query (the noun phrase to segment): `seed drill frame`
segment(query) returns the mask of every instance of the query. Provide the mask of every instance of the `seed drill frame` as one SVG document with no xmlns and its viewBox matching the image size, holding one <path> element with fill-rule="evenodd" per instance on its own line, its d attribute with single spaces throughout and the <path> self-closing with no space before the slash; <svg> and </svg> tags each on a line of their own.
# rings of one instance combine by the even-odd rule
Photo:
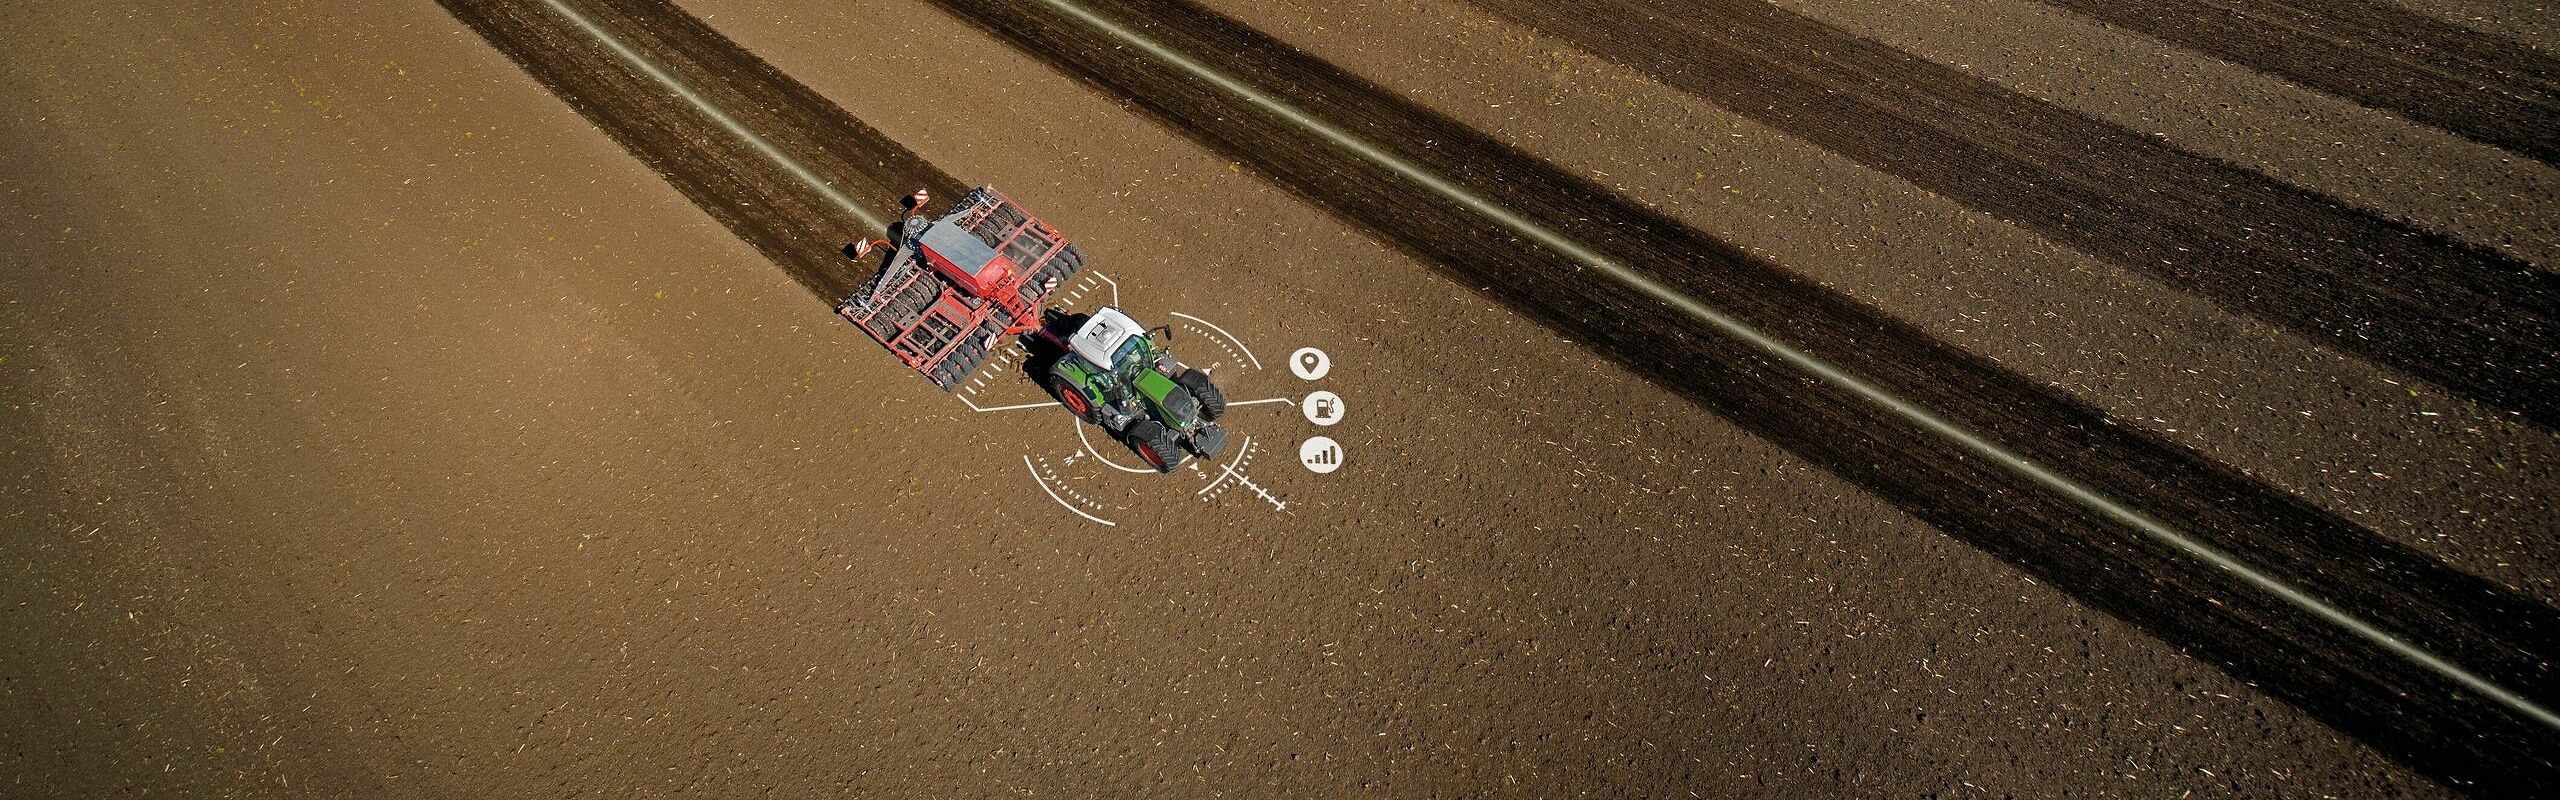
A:
<svg viewBox="0 0 2560 800">
<path fill-rule="evenodd" d="M 1005 336 L 1038 330 L 1045 298 L 1084 266 L 1081 250 L 991 186 L 981 186 L 960 199 L 948 213 L 928 221 L 920 215 L 928 196 L 921 188 L 910 200 L 910 215 L 894 228 L 895 248 L 881 272 L 836 310 L 946 392 L 955 389 L 986 360 Z M 847 255 L 861 262 L 885 241 L 862 241 L 846 248 Z"/>
</svg>

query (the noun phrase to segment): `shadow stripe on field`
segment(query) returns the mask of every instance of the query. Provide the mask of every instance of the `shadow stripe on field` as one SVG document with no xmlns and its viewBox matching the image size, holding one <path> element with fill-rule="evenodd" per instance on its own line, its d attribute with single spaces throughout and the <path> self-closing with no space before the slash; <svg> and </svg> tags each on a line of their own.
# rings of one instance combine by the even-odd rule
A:
<svg viewBox="0 0 2560 800">
<path fill-rule="evenodd" d="M 1828 383 L 1812 380 L 1571 259 L 1252 103 L 1172 68 L 1044 4 L 1009 0 L 936 0 L 944 9 L 1109 94 L 1125 98 L 1169 126 L 1541 323 L 1956 536 L 2222 667 L 2422 771 L 2461 786 L 2500 788 L 2560 777 L 2540 724 L 2131 531 Z M 2113 425 L 2089 407 L 1546 164 L 1218 14 L 1181 0 L 1099 0 L 1082 6 L 1642 272 L 2164 520 L 2546 705 L 2558 698 L 2553 665 L 2560 614 L 2506 589 L 2457 571 L 2157 436 Z"/>
<path fill-rule="evenodd" d="M 440 0 L 446 9 L 710 215 L 822 300 L 833 303 L 870 278 L 871 269 L 844 258 L 839 248 L 857 239 L 883 234 L 626 61 L 542 0 Z M 856 202 L 872 202 L 875 217 L 897 218 L 897 200 L 919 186 L 928 187 L 943 204 L 956 199 L 969 187 L 678 9 L 657 0 L 575 0 L 577 11 Z"/>
<path fill-rule="evenodd" d="M 2053 105 L 1756 0 L 1596 0 L 1567 8 L 1545 0 L 1467 0 L 1472 4 L 1763 124 L 2231 310 L 2425 380 L 2549 430 L 2560 430 L 2560 276 L 2496 253 L 2356 210 L 2338 201 Z"/>
<path fill-rule="evenodd" d="M 2478 32 L 2375 0 L 2320 0 L 2314 4 L 2286 0 L 2038 0 L 2262 72 L 2547 163 L 2560 165 L 2560 61 L 2517 42 Z"/>
</svg>

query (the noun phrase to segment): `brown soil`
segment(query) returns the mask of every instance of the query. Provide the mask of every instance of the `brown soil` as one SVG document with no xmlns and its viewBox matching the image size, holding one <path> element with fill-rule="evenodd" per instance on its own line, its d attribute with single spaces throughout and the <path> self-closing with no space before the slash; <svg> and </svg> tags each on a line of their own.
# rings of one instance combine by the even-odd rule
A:
<svg viewBox="0 0 2560 800">
<path fill-rule="evenodd" d="M 996 182 L 1078 240 L 1143 316 L 1187 311 L 1236 332 L 1269 367 L 1221 374 L 1239 399 L 1341 391 L 1350 466 L 1320 478 L 1271 455 L 1245 470 L 1289 509 L 1234 490 L 1194 501 L 1207 476 L 1065 475 L 1116 528 L 1083 523 L 1039 490 L 1023 459 L 1061 465 L 1078 447 L 1062 413 L 970 413 L 828 314 L 825 300 L 859 272 L 827 257 L 848 223 L 677 105 L 514 2 L 436 7 L 8 10 L 6 241 L 0 319 L 8 644 L 0 650 L 0 781 L 28 797 L 140 794 L 992 796 L 1425 796 L 2443 794 L 2401 742 L 2339 733 L 2337 710 L 2245 684 L 2296 643 L 2216 649 L 2216 625 L 2289 623 L 2243 610 L 2162 628 L 2162 601 L 2106 601 L 2102 579 L 2054 585 L 2048 550 L 1985 545 L 1986 534 L 2053 523 L 2032 497 L 1988 503 L 1997 481 L 1917 494 L 1894 481 L 1947 468 L 1888 427 L 1813 419 L 1794 437 L 1729 402 L 1822 399 L 1802 386 L 1716 396 L 1532 307 L 1418 251 L 1449 231 L 1329 208 L 1292 165 L 1342 165 L 1216 149 L 1216 128 L 1123 102 L 941 11 L 899 3 L 792 5 L 702 0 L 703 29 L 639 2 L 586 5 L 876 211 L 910 186 Z M 2438 593 L 2473 580 L 2156 438 L 2125 433 L 2080 463 L 2192 459 L 2156 503 L 2218 492 L 2415 571 Z M 1788 289 L 1945 375 L 2030 399 L 2020 413 L 2086 413 L 1851 299 Z M 1279 404 L 1238 410 L 1234 427 L 1281 453 L 1316 430 Z M 1314 385 L 1277 370 L 1283 353 L 1309 344 L 1334 354 L 1334 374 Z M 2190 573 L 2129 546 L 2085 569 L 2148 563 L 2173 587 Z M 2449 626 L 2495 638 L 2498 619 L 2455 604 Z M 1493 175 L 1548 181 L 1535 162 L 1495 162 Z M 774 65 L 731 57 L 711 28 Z M 1872 452 L 1884 478 L 1842 456 Z"/>
</svg>

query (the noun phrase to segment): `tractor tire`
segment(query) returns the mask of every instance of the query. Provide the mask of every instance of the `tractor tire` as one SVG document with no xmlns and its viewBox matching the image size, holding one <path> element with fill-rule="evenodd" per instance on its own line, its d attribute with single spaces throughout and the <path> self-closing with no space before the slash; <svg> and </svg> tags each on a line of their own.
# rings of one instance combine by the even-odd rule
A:
<svg viewBox="0 0 2560 800">
<path fill-rule="evenodd" d="M 1125 440 L 1147 464 L 1160 473 L 1170 473 L 1187 459 L 1187 454 L 1179 447 L 1171 433 L 1162 424 L 1149 420 L 1135 422 L 1125 431 Z"/>
<path fill-rule="evenodd" d="M 1203 421 L 1214 421 L 1222 416 L 1227 406 L 1223 393 L 1212 383 L 1208 374 L 1198 369 L 1187 369 L 1176 377 L 1177 384 L 1192 394 L 1199 405 Z"/>
<path fill-rule="evenodd" d="M 1101 416 L 1094 399 L 1086 395 L 1069 380 L 1053 373 L 1043 384 L 1065 409 L 1085 423 L 1100 424 Z"/>
</svg>

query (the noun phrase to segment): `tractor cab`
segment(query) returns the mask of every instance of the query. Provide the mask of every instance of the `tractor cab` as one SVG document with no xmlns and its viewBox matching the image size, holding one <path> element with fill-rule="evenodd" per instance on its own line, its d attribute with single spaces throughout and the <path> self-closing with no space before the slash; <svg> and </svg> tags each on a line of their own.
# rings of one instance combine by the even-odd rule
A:
<svg viewBox="0 0 2560 800">
<path fill-rule="evenodd" d="M 1069 346 L 1072 353 L 1093 365 L 1126 378 L 1133 378 L 1153 360 L 1152 343 L 1138 322 L 1116 308 L 1105 307 L 1092 314 L 1070 339 Z"/>
</svg>

